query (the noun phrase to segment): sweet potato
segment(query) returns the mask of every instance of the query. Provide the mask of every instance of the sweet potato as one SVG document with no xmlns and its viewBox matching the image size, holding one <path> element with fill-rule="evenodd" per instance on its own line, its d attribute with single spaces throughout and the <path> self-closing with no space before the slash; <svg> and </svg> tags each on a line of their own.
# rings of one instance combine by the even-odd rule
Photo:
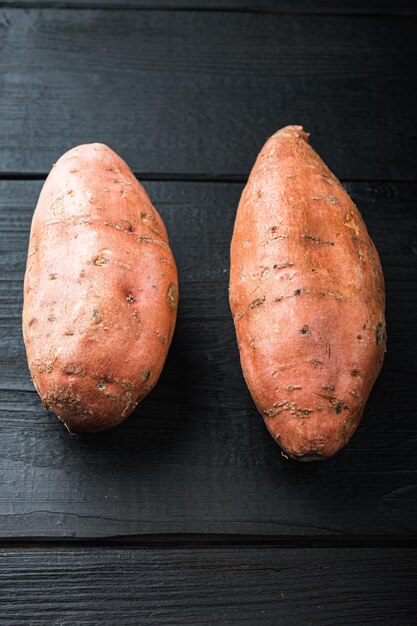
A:
<svg viewBox="0 0 417 626">
<path fill-rule="evenodd" d="M 302 460 L 327 459 L 346 444 L 358 425 L 371 389 L 383 362 L 386 338 L 384 315 L 384 282 L 378 255 L 357 208 L 340 183 L 308 143 L 308 136 L 300 126 L 290 126 L 280 130 L 267 141 L 257 159 L 239 203 L 231 246 L 230 304 L 235 324 L 243 373 L 252 396 L 273 438 L 291 458 Z"/>
<path fill-rule="evenodd" d="M 156 383 L 165 361 L 175 326 L 178 294 L 177 273 L 164 224 L 145 192 L 125 162 L 102 143 L 77 146 L 62 156 L 53 168 L 44 185 L 33 217 L 24 287 L 23 331 L 29 366 L 34 384 L 45 406 L 55 412 L 69 430 L 77 432 L 106 430 L 123 421 Z"/>
</svg>

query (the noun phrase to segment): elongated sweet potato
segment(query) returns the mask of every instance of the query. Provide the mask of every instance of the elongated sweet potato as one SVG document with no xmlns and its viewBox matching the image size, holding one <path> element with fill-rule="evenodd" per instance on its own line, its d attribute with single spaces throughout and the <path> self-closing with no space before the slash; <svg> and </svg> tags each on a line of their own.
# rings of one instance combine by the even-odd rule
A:
<svg viewBox="0 0 417 626">
<path fill-rule="evenodd" d="M 358 425 L 371 389 L 382 365 L 386 339 L 384 315 L 384 283 L 379 258 L 358 210 L 340 183 L 308 144 L 308 136 L 300 126 L 289 126 L 279 131 L 267 141 L 257 159 L 239 204 L 231 247 L 230 302 L 235 324 L 243 372 L 251 394 L 272 436 L 288 455 L 300 461 L 329 458 L 348 441 Z"/>
<path fill-rule="evenodd" d="M 62 156 L 53 168 L 42 189 L 32 222 L 24 290 L 23 331 L 29 365 L 34 384 L 45 406 L 55 412 L 71 431 L 98 431 L 110 428 L 123 421 L 156 383 L 164 364 L 175 326 L 178 294 L 177 271 L 163 222 L 144 191 L 124 161 L 104 144 L 90 144 L 76 147 Z"/>
</svg>

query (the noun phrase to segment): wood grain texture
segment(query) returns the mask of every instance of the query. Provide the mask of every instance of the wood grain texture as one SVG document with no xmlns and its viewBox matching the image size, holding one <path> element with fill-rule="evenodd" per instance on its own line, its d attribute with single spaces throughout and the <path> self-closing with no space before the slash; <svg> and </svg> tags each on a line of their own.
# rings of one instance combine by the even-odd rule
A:
<svg viewBox="0 0 417 626">
<path fill-rule="evenodd" d="M 416 76 L 417 52 L 414 20 L 405 18 L 314 16 L 192 11 L 21 10 L 2 8 L 0 18 L 0 173 L 48 172 L 53 161 L 74 144 L 96 141 L 107 143 L 127 160 L 133 170 L 147 174 L 245 177 L 266 137 L 287 124 L 300 123 L 312 134 L 313 146 L 341 179 L 415 180 L 416 147 L 413 131 L 416 94 L 412 86 Z"/>
<path fill-rule="evenodd" d="M 376 15 L 417 15 L 417 9 L 413 0 L 401 0 L 396 2 L 392 0 L 368 0 L 364 2 L 360 0 L 340 0 L 336 2 L 332 0 L 1 0 L 0 4 L 9 7 L 25 7 L 88 8 L 99 8 L 130 9 L 141 10 L 145 9 L 160 10 L 240 11 L 301 14 L 319 14 Z"/>
<path fill-rule="evenodd" d="M 117 548 L 68 548 L 2 549 L 0 556 L 0 590 L 1 622 L 10 626 L 26 623 L 33 625 L 47 624 L 112 625 L 119 622 L 125 626 L 140 624 L 228 624 L 306 626 L 382 625 L 403 626 L 415 624 L 417 617 L 417 550 L 377 549 L 283 549 L 266 546 L 262 548 L 153 549 Z"/>
<path fill-rule="evenodd" d="M 44 410 L 28 375 L 21 332 L 22 283 L 30 222 L 41 181 L 0 181 L 0 537 L 94 537 L 165 533 L 231 533 L 271 535 L 409 535 L 415 533 L 417 518 L 417 441 L 416 436 L 417 364 L 414 346 L 417 303 L 415 287 L 417 276 L 416 247 L 417 218 L 414 208 L 417 184 L 348 184 L 348 190 L 360 208 L 382 258 L 387 290 L 388 351 L 384 368 L 370 398 L 361 426 L 347 447 L 329 462 L 303 465 L 286 461 L 268 434 L 250 398 L 242 376 L 228 300 L 229 247 L 235 213 L 242 185 L 218 183 L 144 183 L 147 191 L 166 224 L 178 266 L 181 296 L 177 327 L 169 357 L 158 386 L 123 425 L 106 433 L 72 438 L 53 415 Z"/>
</svg>

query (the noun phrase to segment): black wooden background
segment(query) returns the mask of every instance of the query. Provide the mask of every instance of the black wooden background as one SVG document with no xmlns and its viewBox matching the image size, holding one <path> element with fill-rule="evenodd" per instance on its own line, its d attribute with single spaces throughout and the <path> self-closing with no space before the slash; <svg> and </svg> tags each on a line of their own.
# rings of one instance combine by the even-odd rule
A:
<svg viewBox="0 0 417 626">
<path fill-rule="evenodd" d="M 411 1 L 307 0 L 45 0 L 0 0 L 0 624 L 269 624 L 274 625 L 417 624 L 417 167 L 417 4 Z M 347 447 L 329 462 L 299 465 L 283 459 L 254 407 L 242 377 L 228 300 L 229 246 L 237 204 L 251 165 L 267 136 L 288 123 L 304 124 L 313 144 L 358 204 L 380 253 L 386 280 L 388 347 L 384 368 L 371 396 L 361 426 Z M 158 386 L 122 426 L 103 434 L 71 437 L 54 416 L 44 410 L 29 378 L 21 332 L 22 285 L 30 223 L 42 182 L 54 161 L 73 145 L 93 141 L 108 143 L 135 171 L 165 221 L 179 269 L 181 298 L 177 327 L 169 357 Z"/>
</svg>

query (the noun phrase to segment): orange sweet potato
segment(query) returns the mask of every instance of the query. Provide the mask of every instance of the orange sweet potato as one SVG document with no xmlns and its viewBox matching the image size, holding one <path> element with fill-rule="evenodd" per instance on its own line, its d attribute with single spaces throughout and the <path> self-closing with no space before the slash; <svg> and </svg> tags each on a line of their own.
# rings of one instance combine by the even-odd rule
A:
<svg viewBox="0 0 417 626">
<path fill-rule="evenodd" d="M 257 159 L 239 203 L 231 247 L 230 302 L 235 324 L 243 373 L 252 396 L 272 436 L 288 455 L 301 461 L 328 458 L 346 444 L 358 425 L 371 389 L 383 362 L 386 338 L 384 315 L 384 282 L 378 255 L 358 210 L 342 186 L 308 143 L 308 136 L 300 126 L 289 126 L 279 131 L 267 141 Z"/>
<path fill-rule="evenodd" d="M 104 144 L 90 144 L 76 147 L 62 156 L 53 168 L 42 189 L 32 222 L 24 289 L 23 332 L 30 371 L 36 388 L 45 406 L 55 412 L 70 431 L 98 431 L 110 428 L 123 421 L 156 383 L 165 361 L 175 326 L 178 294 L 176 265 L 170 248 L 164 223 L 125 162 Z"/>
</svg>

